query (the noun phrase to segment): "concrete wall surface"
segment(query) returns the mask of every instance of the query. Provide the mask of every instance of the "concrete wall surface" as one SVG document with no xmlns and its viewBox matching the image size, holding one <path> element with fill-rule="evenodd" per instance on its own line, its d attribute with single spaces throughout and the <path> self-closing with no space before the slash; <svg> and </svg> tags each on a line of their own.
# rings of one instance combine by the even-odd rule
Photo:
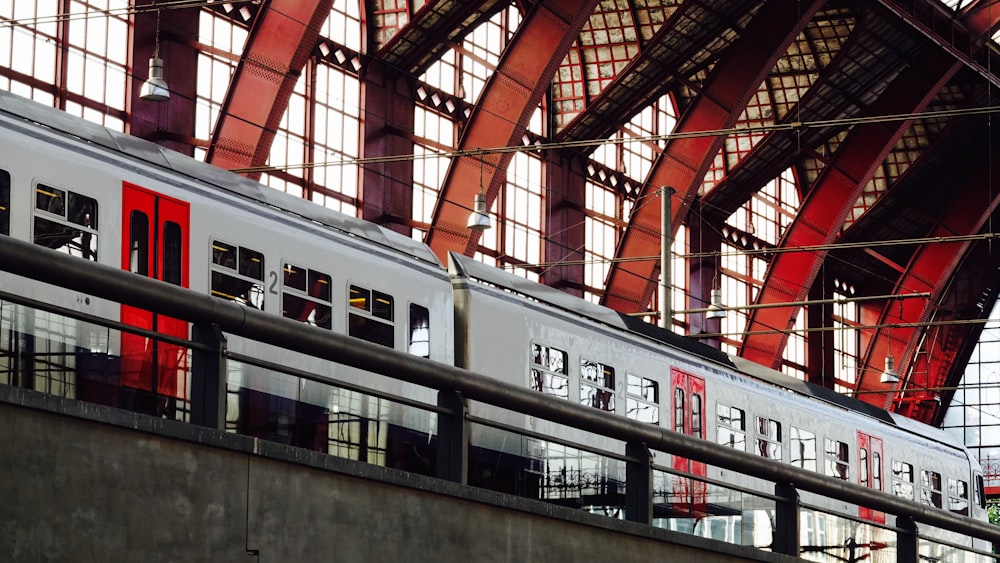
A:
<svg viewBox="0 0 1000 563">
<path fill-rule="evenodd" d="M 670 561 L 728 562 L 745 560 L 785 562 L 796 559 L 718 543 L 568 509 L 192 426 L 0 385 L 0 561 L 111 562 L 436 562 L 443 561 L 508 562 L 553 562 L 600 561 L 611 563 Z"/>
</svg>

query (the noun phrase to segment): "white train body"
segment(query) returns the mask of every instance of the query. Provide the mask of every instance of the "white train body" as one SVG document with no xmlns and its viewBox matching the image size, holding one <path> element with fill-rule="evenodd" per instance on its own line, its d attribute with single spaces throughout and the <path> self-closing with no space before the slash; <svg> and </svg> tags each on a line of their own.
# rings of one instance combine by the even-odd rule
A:
<svg viewBox="0 0 1000 563">
<path fill-rule="evenodd" d="M 274 314 L 289 316 L 341 333 L 362 335 L 386 345 L 608 411 L 608 416 L 626 416 L 690 434 L 725 447 L 737 447 L 886 491 L 986 520 L 978 464 L 962 446 L 942 432 L 803 383 L 573 297 L 457 256 L 450 277 L 426 246 L 381 227 L 328 210 L 229 173 L 5 93 L 0 93 L 0 174 L 9 174 L 8 201 L 2 201 L 11 237 L 42 243 L 39 225 L 59 224 L 65 237 L 45 244 L 80 256 L 90 246 L 100 262 L 130 269 L 147 258 L 135 250 L 134 210 L 149 201 L 157 246 L 175 236 L 159 214 L 179 217 L 181 264 L 174 281 L 198 292 L 236 299 Z M 329 379 L 433 403 L 435 394 L 387 377 L 380 378 L 266 346 L 230 338 L 229 350 Z M 131 314 L 120 305 L 0 272 L 0 290 L 108 319 L 128 322 Z M 607 451 L 623 451 L 620 444 L 485 405 L 472 404 L 471 415 L 542 436 Z M 236 366 L 230 382 L 266 394 L 330 410 L 329 398 L 314 386 L 274 377 L 268 369 Z M 763 484 L 717 468 L 710 469 L 658 452 L 654 463 L 754 489 Z M 77 334 L 62 334 L 68 345 L 125 356 L 128 344 L 81 327 Z M 487 436 L 473 435 L 474 445 L 502 453 L 507 447 Z M 530 466 L 539 454 L 519 445 L 507 452 Z M 857 508 L 810 497 L 809 502 L 858 516 Z M 172 267 L 163 263 L 144 275 L 167 276 Z M 432 422 L 409 422 L 418 431 L 433 434 Z M 159 246 L 154 254 L 172 257 L 178 250 Z M 60 197 L 78 216 L 53 204 Z M 242 260 L 238 265 L 224 262 L 228 255 Z"/>
</svg>

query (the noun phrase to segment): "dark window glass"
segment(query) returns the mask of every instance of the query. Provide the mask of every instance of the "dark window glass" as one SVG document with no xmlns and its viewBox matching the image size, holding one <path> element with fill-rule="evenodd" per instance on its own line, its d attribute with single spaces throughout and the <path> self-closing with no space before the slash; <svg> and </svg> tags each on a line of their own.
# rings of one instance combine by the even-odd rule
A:
<svg viewBox="0 0 1000 563">
<path fill-rule="evenodd" d="M 4 170 L 0 170 L 0 234 L 9 236 L 10 210 L 10 176 L 8 172 Z"/>
<path fill-rule="evenodd" d="M 868 454 L 868 450 L 865 448 L 861 448 L 859 454 L 859 482 L 862 486 L 869 487 L 869 475 Z"/>
<path fill-rule="evenodd" d="M 702 397 L 695 393 L 691 398 L 691 412 L 692 410 L 691 434 L 693 437 L 702 438 Z"/>
<path fill-rule="evenodd" d="M 149 275 L 148 267 L 149 263 L 149 221 L 147 215 L 140 211 L 132 211 L 130 214 L 130 255 L 129 259 L 131 272 L 148 277 Z"/>
<path fill-rule="evenodd" d="M 376 291 L 372 291 L 372 295 L 373 299 L 371 312 L 375 317 L 386 320 L 390 322 L 394 320 L 393 311 L 393 297 L 387 294 Z"/>
<path fill-rule="evenodd" d="M 349 335 L 353 337 L 361 339 L 388 347 L 394 347 L 393 326 L 377 320 L 354 314 L 349 314 Z"/>
<path fill-rule="evenodd" d="M 426 358 L 430 358 L 429 315 L 429 310 L 421 305 L 411 303 L 409 307 L 409 317 L 410 323 L 409 350 L 410 354 Z"/>
<path fill-rule="evenodd" d="M 371 294 L 370 290 L 353 285 L 351 285 L 349 291 L 349 300 L 350 306 L 359 309 L 371 312 Z"/>
<path fill-rule="evenodd" d="M 873 451 L 872 454 L 872 488 L 881 491 L 882 489 L 882 462 L 880 453 Z"/>
<path fill-rule="evenodd" d="M 283 268 L 284 276 L 284 283 L 282 293 L 282 315 L 302 322 L 330 330 L 332 326 L 332 308 L 330 304 L 330 293 L 331 277 L 326 274 L 285 263 Z"/>
<path fill-rule="evenodd" d="M 169 221 L 164 224 L 163 231 L 163 265 L 162 280 L 173 285 L 181 285 L 182 281 L 182 231 L 180 225 L 175 222 Z"/>
</svg>

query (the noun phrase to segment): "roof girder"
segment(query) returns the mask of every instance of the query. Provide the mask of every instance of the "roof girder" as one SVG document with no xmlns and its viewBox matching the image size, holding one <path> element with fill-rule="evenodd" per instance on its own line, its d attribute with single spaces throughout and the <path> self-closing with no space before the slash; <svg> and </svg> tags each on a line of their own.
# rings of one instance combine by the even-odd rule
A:
<svg viewBox="0 0 1000 563">
<path fill-rule="evenodd" d="M 546 92 L 556 68 L 569 49 L 598 0 L 542 0 L 535 4 L 527 14 L 503 54 L 496 70 L 487 82 L 466 126 L 457 148 L 459 152 L 484 151 L 477 154 L 459 157 L 451 161 L 442 186 L 426 242 L 439 258 L 446 263 L 449 251 L 470 255 L 474 252 L 479 233 L 468 229 L 466 225 L 475 195 L 482 189 L 486 192 L 487 208 L 491 205 L 503 180 L 502 174 L 513 156 L 511 152 L 491 153 L 486 149 L 518 145 L 527 127 L 527 123 Z"/>
<path fill-rule="evenodd" d="M 730 48 L 716 66 L 701 93 L 680 119 L 674 132 L 679 133 L 724 129 L 732 126 L 763 79 L 803 26 L 810 19 L 822 2 L 815 0 L 805 3 L 789 0 L 767 2 L 748 25 L 744 33 Z M 602 304 L 622 312 L 637 312 L 649 302 L 659 268 L 657 260 L 631 261 L 622 259 L 656 254 L 660 246 L 661 205 L 639 205 L 631 215 L 628 227 L 619 243 L 614 261 L 609 272 Z M 724 140 L 718 136 L 694 136 L 670 140 L 655 162 L 639 194 L 639 198 L 653 196 L 650 186 L 674 186 L 677 197 L 671 206 L 674 227 L 685 217 L 706 172 Z"/>
<path fill-rule="evenodd" d="M 854 126 L 801 205 L 798 213 L 782 239 L 780 248 L 793 248 L 833 243 L 845 219 L 869 179 L 910 123 L 909 119 L 901 122 L 872 123 Z M 936 47 L 929 47 L 920 68 L 908 67 L 896 77 L 870 109 L 871 115 L 897 115 L 920 112 L 962 65 Z M 804 301 L 827 254 L 827 250 L 777 253 L 768 268 L 764 283 L 757 300 L 758 306 Z M 753 309 L 749 312 L 746 328 L 747 335 L 741 344 L 740 355 L 765 366 L 779 368 L 789 331 L 793 327 L 798 307 L 789 305 Z"/>
<path fill-rule="evenodd" d="M 266 9 L 261 10 L 250 31 L 245 50 L 232 79 L 210 142 L 206 162 L 228 169 L 239 169 L 260 166 L 266 163 L 275 133 L 300 74 L 318 39 L 320 26 L 329 15 L 334 0 L 271 0 Z M 257 172 L 247 176 L 256 179 L 261 175 Z"/>
</svg>

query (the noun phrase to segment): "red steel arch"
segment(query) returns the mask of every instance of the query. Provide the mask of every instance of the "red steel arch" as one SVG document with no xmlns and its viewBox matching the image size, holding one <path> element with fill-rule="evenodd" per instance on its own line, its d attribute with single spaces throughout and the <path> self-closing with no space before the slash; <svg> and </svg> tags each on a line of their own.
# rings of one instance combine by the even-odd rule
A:
<svg viewBox="0 0 1000 563">
<path fill-rule="evenodd" d="M 458 146 L 459 152 L 517 145 L 526 130 L 528 121 L 547 90 L 554 73 L 589 17 L 598 0 L 542 0 L 534 5 L 526 15 L 474 108 Z M 501 170 L 505 170 L 512 157 L 512 152 L 461 157 L 452 160 L 445 178 L 426 241 L 439 258 L 446 263 L 449 250 L 471 256 L 479 233 L 468 229 L 466 225 L 476 195 L 481 185 L 485 187 L 488 206 L 494 200 L 502 180 Z"/>
<path fill-rule="evenodd" d="M 272 0 L 256 19 L 249 35 L 246 48 L 233 77 L 211 140 L 206 162 L 228 169 L 239 169 L 263 165 L 267 160 L 277 126 L 286 108 L 292 91 L 318 39 L 320 26 L 329 16 L 334 0 Z M 257 179 L 261 173 L 254 173 L 247 176 Z"/>
<path fill-rule="evenodd" d="M 716 130 L 731 127 L 776 61 L 822 3 L 816 0 L 801 3 L 794 0 L 782 0 L 766 3 L 754 17 L 742 36 L 731 46 L 726 55 L 716 66 L 704 89 L 677 124 L 674 133 L 680 133 Z M 648 304 L 659 272 L 658 260 L 632 261 L 622 259 L 656 255 L 660 247 L 661 205 L 639 205 L 630 218 L 628 228 L 619 244 L 607 281 L 602 304 L 622 312 L 638 312 Z M 673 225 L 677 226 L 685 216 L 704 175 L 723 142 L 722 136 L 696 137 L 671 140 L 655 162 L 639 197 L 652 197 L 659 186 L 673 186 L 677 192 L 672 204 Z"/>
<path fill-rule="evenodd" d="M 781 248 L 807 247 L 832 243 L 840 231 L 845 219 L 873 172 L 909 125 L 910 121 L 858 125 L 852 129 L 807 196 L 780 244 Z M 921 67 L 910 66 L 892 82 L 870 109 L 871 115 L 890 115 L 920 112 L 962 65 L 938 48 L 930 47 L 921 59 Z M 771 263 L 757 301 L 758 306 L 804 301 L 828 252 L 824 250 L 794 252 L 778 252 Z M 753 309 L 749 312 L 745 337 L 740 350 L 740 356 L 778 370 L 788 338 L 788 331 L 794 324 L 798 306 L 776 306 Z"/>
</svg>

